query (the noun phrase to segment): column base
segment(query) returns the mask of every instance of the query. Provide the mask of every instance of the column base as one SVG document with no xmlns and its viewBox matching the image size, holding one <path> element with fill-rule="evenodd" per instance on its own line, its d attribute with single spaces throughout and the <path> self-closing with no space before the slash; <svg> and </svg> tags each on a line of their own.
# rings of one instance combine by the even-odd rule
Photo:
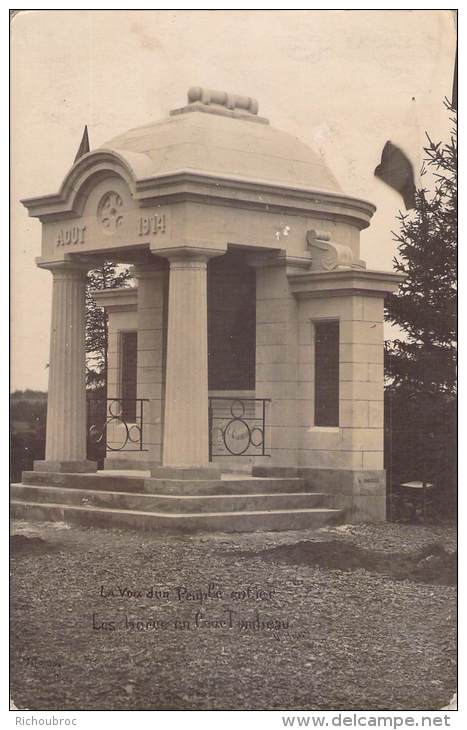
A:
<svg viewBox="0 0 467 730">
<path fill-rule="evenodd" d="M 149 471 L 160 466 L 160 463 L 155 460 L 142 460 L 119 458 L 110 458 L 106 457 L 104 461 L 103 467 L 105 471 L 118 470 L 147 471 Z"/>
<path fill-rule="evenodd" d="M 203 466 L 182 467 L 172 466 L 158 466 L 151 468 L 151 477 L 163 479 L 184 480 L 212 480 L 219 479 L 221 475 L 221 471 L 219 466 L 214 464 Z"/>
<path fill-rule="evenodd" d="M 77 473 L 97 472 L 97 463 L 92 461 L 85 460 L 81 461 L 48 461 L 44 460 L 38 461 L 37 460 L 33 462 L 33 467 L 34 471 L 42 472 Z"/>
</svg>

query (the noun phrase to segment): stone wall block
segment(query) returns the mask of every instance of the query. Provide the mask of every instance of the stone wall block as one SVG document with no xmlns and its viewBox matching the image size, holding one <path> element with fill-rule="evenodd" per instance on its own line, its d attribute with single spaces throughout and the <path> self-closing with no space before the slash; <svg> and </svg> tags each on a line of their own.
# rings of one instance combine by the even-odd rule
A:
<svg viewBox="0 0 467 730">
<path fill-rule="evenodd" d="M 257 322 L 264 323 L 274 323 L 287 322 L 288 308 L 288 303 L 286 299 L 279 299 L 275 299 L 261 300 L 257 300 L 257 310 L 256 314 L 257 318 Z"/>
<path fill-rule="evenodd" d="M 367 382 L 369 379 L 369 365 L 366 363 L 340 362 L 339 375 L 340 382 L 352 382 L 356 381 Z"/>
<path fill-rule="evenodd" d="M 383 399 L 378 401 L 368 401 L 369 420 L 369 424 L 370 428 L 384 428 L 384 403 Z"/>
<path fill-rule="evenodd" d="M 256 322 L 256 342 L 257 346 L 265 345 L 270 346 L 280 346 L 284 344 L 286 340 L 287 330 L 287 322 L 281 322 L 271 323 L 269 322 Z"/>
<path fill-rule="evenodd" d="M 379 364 L 383 363 L 383 357 L 384 353 L 383 348 L 383 342 L 381 345 L 375 344 L 360 344 L 340 343 L 340 362 L 350 362 L 370 364 Z"/>
<path fill-rule="evenodd" d="M 363 469 L 369 469 L 375 470 L 377 469 L 382 470 L 384 467 L 384 453 L 381 449 L 381 451 L 363 451 Z"/>
<path fill-rule="evenodd" d="M 384 383 L 384 364 L 382 360 L 381 362 L 376 364 L 372 363 L 368 364 L 368 380 L 371 382 Z"/>
<path fill-rule="evenodd" d="M 256 364 L 285 364 L 287 361 L 287 355 L 288 353 L 286 344 L 274 345 L 267 345 L 257 344 L 256 349 Z"/>
<path fill-rule="evenodd" d="M 365 321 L 366 322 L 356 321 L 342 321 L 340 324 L 340 340 L 341 344 L 364 344 L 377 345 L 380 347 L 383 341 L 383 326 L 381 322 Z"/>
<path fill-rule="evenodd" d="M 356 451 L 383 451 L 383 430 L 378 428 L 342 428 L 342 447 L 345 449 L 353 449 Z"/>
<path fill-rule="evenodd" d="M 362 318 L 364 321 L 377 322 L 383 322 L 384 316 L 384 301 L 383 297 L 377 297 L 365 296 L 363 299 L 363 314 Z"/>
<path fill-rule="evenodd" d="M 298 466 L 305 467 L 327 469 L 345 469 L 349 470 L 362 468 L 362 453 L 349 450 L 338 450 L 334 451 L 324 450 L 298 449 Z"/>
<path fill-rule="evenodd" d="M 340 400 L 339 407 L 339 423 L 341 427 L 356 428 L 367 428 L 370 426 L 369 417 L 369 403 L 365 400 Z"/>
</svg>

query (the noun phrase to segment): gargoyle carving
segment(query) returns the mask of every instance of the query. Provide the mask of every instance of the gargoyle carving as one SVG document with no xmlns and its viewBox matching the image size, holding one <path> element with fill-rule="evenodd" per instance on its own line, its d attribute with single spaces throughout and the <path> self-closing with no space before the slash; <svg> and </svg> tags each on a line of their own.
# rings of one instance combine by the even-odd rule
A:
<svg viewBox="0 0 467 730">
<path fill-rule="evenodd" d="M 365 269 L 365 263 L 361 260 L 354 259 L 353 253 L 350 247 L 346 245 L 333 242 L 329 233 L 325 231 L 312 229 L 308 231 L 306 236 L 307 246 L 311 253 L 313 271 L 327 271 L 353 269 Z"/>
</svg>

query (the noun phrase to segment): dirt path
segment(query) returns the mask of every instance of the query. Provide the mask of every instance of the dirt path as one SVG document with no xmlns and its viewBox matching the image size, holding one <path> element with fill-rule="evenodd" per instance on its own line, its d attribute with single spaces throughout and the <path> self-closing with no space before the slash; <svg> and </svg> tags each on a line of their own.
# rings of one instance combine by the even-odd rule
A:
<svg viewBox="0 0 467 730">
<path fill-rule="evenodd" d="M 455 690 L 455 587 L 454 532 L 453 528 L 389 524 L 301 532 L 161 538 L 126 531 L 15 523 L 12 546 L 12 697 L 18 708 L 43 709 L 436 709 L 446 705 Z"/>
</svg>

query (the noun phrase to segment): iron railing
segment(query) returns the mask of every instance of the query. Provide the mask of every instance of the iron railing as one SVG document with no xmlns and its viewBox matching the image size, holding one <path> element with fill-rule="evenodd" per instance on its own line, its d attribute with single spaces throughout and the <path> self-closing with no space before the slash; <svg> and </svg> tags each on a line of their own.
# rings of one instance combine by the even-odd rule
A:
<svg viewBox="0 0 467 730">
<path fill-rule="evenodd" d="M 209 457 L 211 461 L 213 456 L 270 456 L 266 452 L 266 406 L 270 399 L 248 398 L 216 397 L 209 397 Z"/>
<path fill-rule="evenodd" d="M 266 407 L 271 399 L 219 397 L 209 397 L 209 458 L 216 456 L 269 456 L 266 450 Z M 90 398 L 88 402 L 88 440 L 90 445 L 110 451 L 148 451 L 144 446 L 143 434 L 144 424 L 144 404 L 150 399 Z"/>
<path fill-rule="evenodd" d="M 99 398 L 90 398 L 88 402 L 88 438 L 91 444 L 105 446 L 107 451 L 146 451 L 143 440 L 144 414 L 144 404 L 149 399 Z"/>
</svg>

